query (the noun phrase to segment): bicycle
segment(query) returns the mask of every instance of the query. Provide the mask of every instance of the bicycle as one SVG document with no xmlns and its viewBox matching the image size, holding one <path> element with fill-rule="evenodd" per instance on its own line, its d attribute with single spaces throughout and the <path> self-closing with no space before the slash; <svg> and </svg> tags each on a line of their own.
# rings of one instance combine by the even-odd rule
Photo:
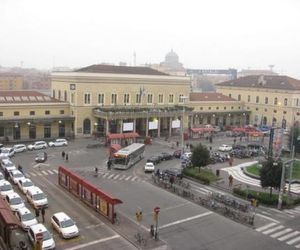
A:
<svg viewBox="0 0 300 250">
<path fill-rule="evenodd" d="M 144 238 L 140 232 L 139 232 L 133 236 L 135 236 L 135 238 L 140 245 L 142 245 L 146 246 L 147 243 L 145 238 Z"/>
</svg>

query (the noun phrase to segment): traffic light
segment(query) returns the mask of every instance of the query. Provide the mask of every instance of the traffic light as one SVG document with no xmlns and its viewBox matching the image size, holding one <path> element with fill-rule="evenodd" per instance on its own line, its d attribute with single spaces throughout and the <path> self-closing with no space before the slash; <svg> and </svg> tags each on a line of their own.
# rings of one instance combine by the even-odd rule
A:
<svg viewBox="0 0 300 250">
<path fill-rule="evenodd" d="M 142 219 L 142 211 L 137 211 L 136 214 L 136 219 L 139 223 Z"/>
</svg>

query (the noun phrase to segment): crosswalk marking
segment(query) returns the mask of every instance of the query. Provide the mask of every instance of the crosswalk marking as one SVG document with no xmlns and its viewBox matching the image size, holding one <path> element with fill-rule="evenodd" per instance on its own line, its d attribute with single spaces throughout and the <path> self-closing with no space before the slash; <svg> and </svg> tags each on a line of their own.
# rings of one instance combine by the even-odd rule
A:
<svg viewBox="0 0 300 250">
<path fill-rule="evenodd" d="M 280 225 L 274 228 L 272 228 L 268 230 L 261 232 L 264 234 L 269 234 L 278 230 L 284 228 L 284 226 Z"/>
<path fill-rule="evenodd" d="M 131 181 L 135 181 L 137 178 L 135 175 L 131 180 Z"/>
<path fill-rule="evenodd" d="M 43 174 L 41 173 L 37 173 L 38 176 L 43 176 Z"/>
<path fill-rule="evenodd" d="M 105 178 L 110 174 L 108 173 L 106 173 L 102 176 Z"/>
<path fill-rule="evenodd" d="M 285 242 L 289 245 L 291 245 L 299 241 L 300 241 L 300 236 L 297 237 L 287 242 Z"/>
<path fill-rule="evenodd" d="M 48 173 L 52 175 L 53 174 L 54 174 L 51 170 L 47 170 Z"/>
<path fill-rule="evenodd" d="M 115 174 L 112 174 L 106 178 L 111 179 L 114 175 Z"/>
<path fill-rule="evenodd" d="M 284 241 L 299 234 L 299 232 L 297 231 L 293 231 L 295 232 L 286 235 L 279 238 L 277 239 L 280 241 Z"/>
<path fill-rule="evenodd" d="M 128 181 L 131 177 L 132 176 L 128 176 L 125 180 Z"/>
<path fill-rule="evenodd" d="M 58 174 L 58 170 L 57 169 L 53 169 L 53 171 L 57 174 Z"/>
<path fill-rule="evenodd" d="M 118 180 L 123 180 L 126 176 L 127 175 L 122 175 L 120 179 Z"/>
<path fill-rule="evenodd" d="M 113 179 L 115 180 L 118 179 L 120 175 L 118 173 L 116 176 L 115 175 Z"/>
<path fill-rule="evenodd" d="M 268 224 L 263 226 L 256 229 L 256 231 L 260 232 L 271 227 L 275 225 L 277 225 L 277 223 L 273 223 L 275 222 Z"/>
<path fill-rule="evenodd" d="M 299 244 L 294 247 L 296 248 L 300 248 L 300 244 Z"/>
<path fill-rule="evenodd" d="M 269 236 L 273 237 L 271 238 L 276 238 L 280 236 L 284 235 L 290 232 L 291 231 L 293 230 L 290 228 L 288 228 L 284 230 L 273 234 Z"/>
<path fill-rule="evenodd" d="M 44 175 L 48 175 L 49 174 L 45 171 L 43 170 L 41 171 Z"/>
</svg>

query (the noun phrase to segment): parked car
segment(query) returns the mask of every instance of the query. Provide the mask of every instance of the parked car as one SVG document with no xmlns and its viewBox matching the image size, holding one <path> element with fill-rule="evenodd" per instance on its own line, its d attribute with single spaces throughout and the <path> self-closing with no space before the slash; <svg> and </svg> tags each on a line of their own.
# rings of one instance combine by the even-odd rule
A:
<svg viewBox="0 0 300 250">
<path fill-rule="evenodd" d="M 0 193 L 3 199 L 4 198 L 5 198 L 6 195 L 10 193 L 13 193 L 14 191 L 11 184 L 9 183 L 11 182 L 5 181 L 4 181 L 0 183 Z"/>
<path fill-rule="evenodd" d="M 48 201 L 47 197 L 44 193 L 39 187 L 34 186 L 30 188 L 29 187 L 26 193 L 26 197 L 28 202 L 33 205 L 34 208 L 38 209 L 42 207 L 47 207 L 48 205 Z"/>
<path fill-rule="evenodd" d="M 24 201 L 22 199 L 19 195 L 18 193 L 12 192 L 14 193 L 10 193 L 6 195 L 5 200 L 5 201 L 11 209 L 12 211 L 16 211 L 21 208 L 25 207 Z"/>
<path fill-rule="evenodd" d="M 148 172 L 154 172 L 155 171 L 155 167 L 154 163 L 150 162 L 147 162 L 144 167 L 144 171 L 145 173 Z"/>
<path fill-rule="evenodd" d="M 181 178 L 183 177 L 182 171 L 179 169 L 175 168 L 171 168 L 169 169 L 163 170 L 163 175 L 165 175 L 169 177 L 174 176 L 172 177 Z"/>
<path fill-rule="evenodd" d="M 66 146 L 68 145 L 68 141 L 65 139 L 57 139 L 53 141 L 51 141 L 48 143 L 49 147 L 53 147 Z"/>
<path fill-rule="evenodd" d="M 25 144 L 17 144 L 13 146 L 13 148 L 15 152 L 16 153 L 23 152 L 27 150 L 27 148 Z"/>
<path fill-rule="evenodd" d="M 5 158 L 1 160 L 1 164 L 3 171 L 7 171 L 9 172 L 17 169 L 16 168 L 16 167 L 14 163 L 8 158 Z"/>
<path fill-rule="evenodd" d="M 64 238 L 71 238 L 75 237 L 79 235 L 79 230 L 75 223 L 67 214 L 63 212 L 58 212 L 60 213 L 55 213 L 51 218 L 51 224 L 56 231 Z"/>
<path fill-rule="evenodd" d="M 22 207 L 17 210 L 15 214 L 21 225 L 23 229 L 23 230 L 28 231 L 29 227 L 33 225 L 38 224 L 38 222 L 34 215 L 32 214 L 28 208 L 24 207 Z"/>
<path fill-rule="evenodd" d="M 4 144 L 0 143 L 0 150 L 3 146 L 4 148 Z"/>
<path fill-rule="evenodd" d="M 175 150 L 173 154 L 174 157 L 176 158 L 180 158 L 181 156 L 182 150 Z"/>
<path fill-rule="evenodd" d="M 9 174 L 10 178 L 15 185 L 17 184 L 20 179 L 25 179 L 25 177 L 21 171 L 17 170 L 13 170 L 9 172 Z"/>
<path fill-rule="evenodd" d="M 35 161 L 38 163 L 42 163 L 46 161 L 47 159 L 47 153 L 45 152 L 41 152 L 37 154 L 35 158 Z"/>
<path fill-rule="evenodd" d="M 231 151 L 232 150 L 232 146 L 231 146 L 224 144 L 223 145 L 219 147 L 219 151 L 226 152 Z"/>
<path fill-rule="evenodd" d="M 0 149 L 1 153 L 0 154 L 0 159 L 9 157 L 13 157 L 15 153 L 14 149 L 13 148 L 3 147 Z"/>
<path fill-rule="evenodd" d="M 159 156 L 152 156 L 146 160 L 148 161 L 146 162 L 151 162 L 155 165 L 159 163 L 160 163 L 161 159 Z"/>
<path fill-rule="evenodd" d="M 47 143 L 44 141 L 38 141 L 34 142 L 34 143 L 27 146 L 27 149 L 30 150 L 46 149 L 47 147 Z"/>
<path fill-rule="evenodd" d="M 4 181 L 5 181 L 5 179 L 2 173 L 0 171 L 0 183 Z"/>
<path fill-rule="evenodd" d="M 163 152 L 160 154 L 161 160 L 171 160 L 173 157 L 173 155 L 169 153 L 165 152 Z"/>
<path fill-rule="evenodd" d="M 26 194 L 27 190 L 32 187 L 34 186 L 34 184 L 30 179 L 26 178 L 21 178 L 23 179 L 18 180 L 18 183 L 17 184 L 20 190 L 25 194 Z"/>
<path fill-rule="evenodd" d="M 43 237 L 42 245 L 42 249 L 52 250 L 55 249 L 55 243 L 50 233 L 46 228 L 44 225 L 39 223 L 40 224 L 31 225 L 28 230 L 28 237 L 30 241 L 32 244 L 33 245 L 37 242 L 37 238 L 40 233 L 42 233 Z"/>
</svg>

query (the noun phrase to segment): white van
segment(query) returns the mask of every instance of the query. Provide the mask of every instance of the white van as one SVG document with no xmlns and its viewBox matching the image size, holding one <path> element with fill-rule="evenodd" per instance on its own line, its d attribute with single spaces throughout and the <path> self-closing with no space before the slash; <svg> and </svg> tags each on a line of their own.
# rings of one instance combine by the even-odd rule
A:
<svg viewBox="0 0 300 250">
<path fill-rule="evenodd" d="M 42 234 L 43 238 L 42 245 L 42 249 L 45 249 L 50 250 L 55 249 L 55 243 L 50 233 L 43 224 L 36 224 L 31 226 L 30 225 L 28 232 L 28 237 L 32 244 L 34 244 L 37 240 L 37 238 L 39 234 Z"/>
<path fill-rule="evenodd" d="M 38 209 L 42 207 L 48 207 L 48 202 L 47 197 L 44 193 L 39 187 L 35 186 L 33 186 L 27 190 L 26 197 L 28 202 L 32 204 L 34 208 Z"/>
<path fill-rule="evenodd" d="M 11 182 L 6 181 L 2 181 L 0 184 L 0 195 L 4 198 L 5 198 L 7 194 L 14 193 L 14 191 L 11 184 L 9 183 Z"/>
</svg>

